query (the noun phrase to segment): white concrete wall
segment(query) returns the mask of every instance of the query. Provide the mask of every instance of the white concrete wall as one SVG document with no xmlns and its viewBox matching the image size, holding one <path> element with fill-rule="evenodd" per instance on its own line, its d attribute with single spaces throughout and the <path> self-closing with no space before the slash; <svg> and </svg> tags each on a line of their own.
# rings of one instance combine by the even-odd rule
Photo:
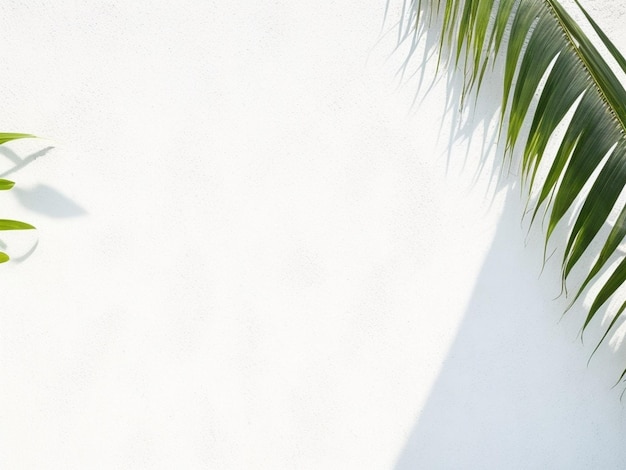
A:
<svg viewBox="0 0 626 470">
<path fill-rule="evenodd" d="M 466 140 L 452 144 L 449 166 L 446 161 L 448 117 L 444 117 L 445 87 L 441 82 L 411 111 L 416 82 L 393 77 L 403 52 L 389 58 L 396 41 L 394 34 L 380 35 L 386 2 L 224 1 L 76 1 L 34 2 L 6 0 L 0 16 L 2 131 L 32 132 L 47 139 L 14 142 L 0 148 L 1 171 L 6 172 L 23 159 L 31 162 L 8 176 L 19 183 L 14 191 L 2 194 L 2 217 L 23 219 L 37 225 L 37 233 L 3 234 L 0 238 L 17 261 L 0 267 L 3 301 L 0 316 L 0 467 L 4 469 L 274 469 L 625 468 L 626 454 L 623 404 L 612 385 L 622 360 L 606 351 L 586 367 L 592 345 L 577 342 L 580 310 L 558 323 L 564 302 L 551 300 L 558 292 L 557 272 L 550 264 L 540 279 L 541 243 L 535 231 L 526 239 L 520 220 L 521 204 L 513 177 L 496 193 L 486 171 L 472 184 L 479 157 L 480 134 L 467 152 Z M 625 50 L 624 7 L 614 0 L 594 1 L 591 10 Z M 399 6 L 392 4 L 384 30 L 399 17 Z"/>
</svg>

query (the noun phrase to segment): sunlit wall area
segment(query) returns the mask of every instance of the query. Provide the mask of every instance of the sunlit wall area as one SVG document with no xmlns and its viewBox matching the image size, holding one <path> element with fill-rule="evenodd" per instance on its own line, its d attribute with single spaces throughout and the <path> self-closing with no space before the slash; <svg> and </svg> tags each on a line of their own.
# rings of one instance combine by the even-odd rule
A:
<svg viewBox="0 0 626 470">
<path fill-rule="evenodd" d="M 28 221 L 38 230 L 0 233 L 0 246 L 13 260 L 0 266 L 2 301 L 0 318 L 0 467 L 10 469 L 273 469 L 622 468 L 626 457 L 620 389 L 611 389 L 621 358 L 604 351 L 587 367 L 592 345 L 579 342 L 580 310 L 559 322 L 563 309 L 557 268 L 549 263 L 542 274 L 541 227 L 528 231 L 515 168 L 498 164 L 492 117 L 497 107 L 487 101 L 470 113 L 447 100 L 456 83 L 434 73 L 437 58 L 423 59 L 421 44 L 407 65 L 410 43 L 398 44 L 401 2 L 208 1 L 59 2 L 4 1 L 0 24 L 3 60 L 0 70 L 1 132 L 29 132 L 41 138 L 19 140 L 0 146 L 0 176 L 17 182 L 13 190 L 0 193 L 2 218 Z M 622 49 L 626 49 L 622 9 L 595 0 L 589 10 Z"/>
</svg>

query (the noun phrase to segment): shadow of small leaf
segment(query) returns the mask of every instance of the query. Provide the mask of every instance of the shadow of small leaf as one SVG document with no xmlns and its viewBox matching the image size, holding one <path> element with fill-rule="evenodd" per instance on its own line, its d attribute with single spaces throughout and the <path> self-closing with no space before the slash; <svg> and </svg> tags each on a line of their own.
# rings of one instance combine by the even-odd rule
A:
<svg viewBox="0 0 626 470">
<path fill-rule="evenodd" d="M 22 158 L 15 153 L 12 149 L 6 147 L 0 146 L 0 155 L 4 156 L 12 162 L 14 163 L 14 166 L 0 174 L 0 177 L 5 177 L 17 171 L 31 163 L 38 158 L 45 155 L 55 147 L 49 146 L 38 151 L 24 158 Z"/>
<path fill-rule="evenodd" d="M 34 212 L 57 218 L 65 218 L 82 216 L 87 213 L 85 210 L 73 201 L 56 190 L 46 185 L 41 184 L 31 189 L 25 189 L 16 187 L 11 191 L 17 198 L 20 203 L 26 208 Z"/>
<path fill-rule="evenodd" d="M 8 250 L 9 246 L 4 240 L 0 239 L 0 263 L 2 263 L 10 260 L 11 262 L 16 263 L 20 263 L 24 261 L 30 257 L 34 253 L 38 246 L 40 240 L 36 239 L 26 251 L 23 251 L 23 247 L 18 245 L 27 246 L 23 243 L 18 243 L 17 252 L 23 252 L 17 255 L 15 253 L 16 246 L 12 246 L 11 250 Z M 12 253 L 10 257 L 3 251 L 11 251 Z M 6 256 L 5 260 L 2 255 Z M 14 245 L 14 242 L 9 244 Z"/>
<path fill-rule="evenodd" d="M 27 252 L 19 256 L 15 256 L 10 259 L 14 262 L 19 263 L 20 263 L 24 261 L 30 257 L 34 252 L 39 244 L 39 240 L 37 240 Z"/>
</svg>

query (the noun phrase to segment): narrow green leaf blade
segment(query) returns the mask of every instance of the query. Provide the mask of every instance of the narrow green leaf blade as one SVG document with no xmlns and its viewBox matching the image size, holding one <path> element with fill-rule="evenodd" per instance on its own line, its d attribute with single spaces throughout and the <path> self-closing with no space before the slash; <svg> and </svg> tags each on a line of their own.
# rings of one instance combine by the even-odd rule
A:
<svg viewBox="0 0 626 470">
<path fill-rule="evenodd" d="M 35 138 L 37 137 L 31 134 L 15 133 L 0 133 L 0 145 L 1 145 L 7 142 L 14 140 L 26 138 Z"/>
<path fill-rule="evenodd" d="M 564 254 L 564 267 L 563 276 L 567 277 L 573 267 L 578 261 L 598 232 L 606 222 L 619 196 L 626 185 L 626 146 L 620 145 L 612 153 L 586 197 L 570 235 Z"/>
<path fill-rule="evenodd" d="M 15 183 L 12 181 L 4 179 L 0 179 L 0 190 L 9 190 L 13 187 Z"/>
<path fill-rule="evenodd" d="M 596 296 L 589 310 L 583 326 L 583 330 L 585 329 L 598 311 L 602 306 L 626 280 L 626 258 L 624 258 L 610 276 Z"/>
<path fill-rule="evenodd" d="M 575 0 L 576 3 L 581 10 L 600 38 L 603 42 L 605 46 L 613 56 L 624 72 L 626 73 L 626 60 L 613 43 L 588 13 L 578 0 Z"/>
<path fill-rule="evenodd" d="M 29 224 L 24 222 L 6 219 L 0 219 L 0 230 L 22 230 L 35 229 L 35 227 Z"/>
</svg>

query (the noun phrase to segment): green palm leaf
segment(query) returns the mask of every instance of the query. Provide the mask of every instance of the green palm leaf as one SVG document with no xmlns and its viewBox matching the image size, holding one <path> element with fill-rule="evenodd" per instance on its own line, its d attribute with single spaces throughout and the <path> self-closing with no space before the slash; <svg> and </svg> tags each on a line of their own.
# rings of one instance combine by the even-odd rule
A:
<svg viewBox="0 0 626 470">
<path fill-rule="evenodd" d="M 519 152 L 522 180 L 535 207 L 532 213 L 532 222 L 542 212 L 546 218 L 546 244 L 555 235 L 557 226 L 563 223 L 564 216 L 575 208 L 574 217 L 563 240 L 562 275 L 564 285 L 583 256 L 593 256 L 593 263 L 585 272 L 583 282 L 577 287 L 572 303 L 593 283 L 598 287 L 584 322 L 583 331 L 606 302 L 615 297 L 626 279 L 626 256 L 622 259 L 604 281 L 598 281 L 598 276 L 616 254 L 626 234 L 626 207 L 619 199 L 626 185 L 626 91 L 606 60 L 611 59 L 626 73 L 626 60 L 581 5 L 575 1 L 605 50 L 603 55 L 557 0 L 412 0 L 413 18 L 420 18 L 422 28 L 434 25 L 434 17 L 441 20 L 439 55 L 451 66 L 461 69 L 464 82 L 461 100 L 471 91 L 477 94 L 487 70 L 501 55 L 504 60 L 503 87 L 500 122 L 500 130 L 504 139 L 504 156 Z M 625 309 L 626 299 L 618 299 L 621 305 L 601 338 L 600 344 L 614 327 Z M 608 236 L 600 238 L 601 229 L 608 224 L 610 214 L 620 213 Z M 562 134 L 555 133 L 569 112 L 571 116 Z M 548 152 L 549 143 L 556 139 L 557 151 Z M 547 171 L 539 172 L 540 165 Z"/>
</svg>

